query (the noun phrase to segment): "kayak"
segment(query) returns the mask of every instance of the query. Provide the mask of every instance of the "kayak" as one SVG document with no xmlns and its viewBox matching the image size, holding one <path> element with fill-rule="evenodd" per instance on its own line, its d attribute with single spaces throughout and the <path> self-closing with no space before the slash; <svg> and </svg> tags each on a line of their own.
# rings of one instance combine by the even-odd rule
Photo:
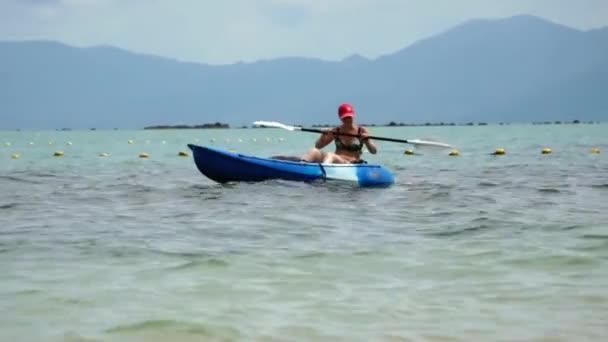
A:
<svg viewBox="0 0 608 342">
<path fill-rule="evenodd" d="M 394 183 L 394 174 L 382 165 L 369 163 L 351 164 L 335 164 L 315 163 L 249 155 L 221 149 L 188 144 L 193 153 L 193 159 L 199 171 L 208 178 L 219 183 L 236 182 L 257 182 L 275 179 L 306 182 L 327 181 L 346 182 L 361 187 L 388 187 Z"/>
<path fill-rule="evenodd" d="M 219 183 L 236 182 L 256 182 L 274 179 L 308 182 L 327 181 L 345 182 L 362 187 L 388 187 L 394 183 L 394 177 L 391 171 L 381 165 L 368 163 L 354 164 L 334 164 L 314 163 L 248 155 L 216 148 L 204 147 L 192 144 L 187 144 L 193 153 L 193 159 L 199 171 L 208 178 Z"/>
</svg>

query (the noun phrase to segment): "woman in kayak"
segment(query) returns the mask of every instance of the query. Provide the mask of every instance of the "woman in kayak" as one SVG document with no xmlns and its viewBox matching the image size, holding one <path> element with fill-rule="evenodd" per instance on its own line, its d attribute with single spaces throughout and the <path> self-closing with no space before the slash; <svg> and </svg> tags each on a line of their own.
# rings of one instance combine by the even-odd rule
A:
<svg viewBox="0 0 608 342">
<path fill-rule="evenodd" d="M 376 146 L 369 137 L 369 130 L 365 127 L 354 124 L 354 109 L 350 104 L 344 103 L 339 106 L 338 111 L 338 115 L 342 123 L 340 126 L 325 130 L 317 140 L 314 147 L 300 159 L 310 162 L 337 163 L 361 163 L 362 148 L 365 145 L 370 153 L 374 154 L 378 151 Z M 320 150 L 333 141 L 335 144 L 335 152 L 324 152 Z M 356 134 L 359 137 L 353 137 L 341 135 L 339 133 Z"/>
</svg>

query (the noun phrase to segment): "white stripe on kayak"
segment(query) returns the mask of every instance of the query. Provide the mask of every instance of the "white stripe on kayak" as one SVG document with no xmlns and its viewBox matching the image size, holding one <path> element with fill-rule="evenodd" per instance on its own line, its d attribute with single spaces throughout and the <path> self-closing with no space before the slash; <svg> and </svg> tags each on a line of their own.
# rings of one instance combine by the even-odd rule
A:
<svg viewBox="0 0 608 342">
<path fill-rule="evenodd" d="M 357 176 L 357 167 L 354 167 L 346 165 L 325 164 L 321 164 L 325 170 L 326 178 L 340 180 L 358 182 L 359 180 Z"/>
</svg>

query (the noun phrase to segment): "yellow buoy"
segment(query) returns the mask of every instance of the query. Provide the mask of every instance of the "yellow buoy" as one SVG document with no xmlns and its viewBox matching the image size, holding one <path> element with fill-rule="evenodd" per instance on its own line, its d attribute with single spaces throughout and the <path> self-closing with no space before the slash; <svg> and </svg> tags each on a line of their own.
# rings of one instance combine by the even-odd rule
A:
<svg viewBox="0 0 608 342">
<path fill-rule="evenodd" d="M 7 147 L 11 146 L 11 143 L 9 142 L 5 142 L 5 146 Z"/>
<path fill-rule="evenodd" d="M 148 158 L 149 156 L 150 155 L 144 152 L 143 152 L 139 154 L 139 158 Z"/>
<path fill-rule="evenodd" d="M 504 155 L 506 152 L 504 148 L 497 148 L 493 154 L 496 155 Z"/>
<path fill-rule="evenodd" d="M 551 148 L 543 148 L 541 152 L 543 154 L 551 154 L 552 152 Z"/>
<path fill-rule="evenodd" d="M 128 140 L 128 144 L 132 144 L 135 142 L 132 140 Z"/>
<path fill-rule="evenodd" d="M 594 154 L 598 154 L 600 153 L 600 149 L 597 147 L 595 147 L 591 149 L 591 153 Z"/>
<path fill-rule="evenodd" d="M 20 155 L 18 154 L 12 154 L 11 158 L 14 159 L 19 159 L 20 157 Z"/>
<path fill-rule="evenodd" d="M 404 151 L 404 154 L 409 155 L 413 155 L 414 153 L 415 152 L 411 149 L 408 149 Z"/>
<path fill-rule="evenodd" d="M 99 156 L 102 157 L 108 157 L 108 153 L 103 152 L 105 153 L 100 153 Z"/>
<path fill-rule="evenodd" d="M 457 150 L 452 150 L 449 154 L 449 156 L 459 156 L 459 151 Z"/>
<path fill-rule="evenodd" d="M 185 157 L 189 156 L 188 155 L 188 153 L 183 151 L 180 151 L 178 154 L 178 156 Z"/>
<path fill-rule="evenodd" d="M 54 154 L 55 157 L 59 157 L 64 156 L 64 152 L 62 151 L 55 151 Z"/>
</svg>

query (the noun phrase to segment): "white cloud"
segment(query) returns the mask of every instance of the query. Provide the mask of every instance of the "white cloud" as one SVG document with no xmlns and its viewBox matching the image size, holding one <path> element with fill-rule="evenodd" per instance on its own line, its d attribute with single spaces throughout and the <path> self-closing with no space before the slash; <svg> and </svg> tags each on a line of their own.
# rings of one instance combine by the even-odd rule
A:
<svg viewBox="0 0 608 342">
<path fill-rule="evenodd" d="M 227 63 L 296 55 L 332 59 L 340 59 L 354 53 L 372 57 L 395 51 L 417 40 L 440 32 L 466 20 L 478 17 L 502 17 L 527 13 L 579 28 L 586 29 L 608 24 L 608 0 L 495 0 L 445 0 L 425 1 L 403 0 L 225 0 L 219 1 L 189 0 L 5 0 L 0 2 L 0 39 L 53 39 L 80 46 L 104 44 L 181 59 L 213 63 Z"/>
</svg>

